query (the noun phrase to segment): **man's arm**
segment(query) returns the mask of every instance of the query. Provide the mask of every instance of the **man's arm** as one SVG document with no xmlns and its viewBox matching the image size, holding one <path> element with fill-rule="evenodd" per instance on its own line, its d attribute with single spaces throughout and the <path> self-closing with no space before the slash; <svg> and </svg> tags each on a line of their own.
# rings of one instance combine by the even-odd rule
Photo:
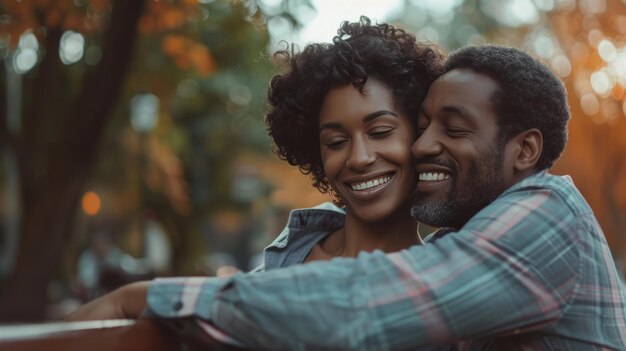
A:
<svg viewBox="0 0 626 351">
<path fill-rule="evenodd" d="M 534 190 L 516 191 L 500 198 L 473 218 L 461 231 L 447 235 L 433 243 L 386 255 L 381 252 L 364 253 L 355 259 L 337 259 L 224 279 L 211 278 L 190 280 L 185 283 L 163 280 L 151 285 L 148 297 L 149 309 L 158 316 L 172 318 L 193 315 L 209 322 L 247 344 L 263 349 L 404 349 L 455 341 L 460 339 L 543 328 L 557 322 L 574 292 L 578 275 L 579 259 L 574 215 L 559 196 L 546 189 Z"/>
</svg>

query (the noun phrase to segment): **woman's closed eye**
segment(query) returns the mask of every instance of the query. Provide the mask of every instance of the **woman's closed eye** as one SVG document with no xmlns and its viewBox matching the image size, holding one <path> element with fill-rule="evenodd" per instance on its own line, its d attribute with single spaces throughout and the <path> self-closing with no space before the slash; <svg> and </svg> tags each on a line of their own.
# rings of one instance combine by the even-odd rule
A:
<svg viewBox="0 0 626 351">
<path fill-rule="evenodd" d="M 369 133 L 370 136 L 377 138 L 383 138 L 391 134 L 391 132 L 396 128 L 390 127 L 379 127 L 372 129 Z"/>
<path fill-rule="evenodd" d="M 330 149 L 337 149 L 342 147 L 347 141 L 347 139 L 343 138 L 333 138 L 326 140 L 324 143 L 325 146 Z"/>
</svg>

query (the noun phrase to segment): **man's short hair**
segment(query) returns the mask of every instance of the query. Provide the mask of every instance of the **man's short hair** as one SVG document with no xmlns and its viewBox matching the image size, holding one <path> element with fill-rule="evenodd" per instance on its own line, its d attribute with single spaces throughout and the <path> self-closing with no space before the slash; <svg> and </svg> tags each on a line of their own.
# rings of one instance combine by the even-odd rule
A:
<svg viewBox="0 0 626 351">
<path fill-rule="evenodd" d="M 487 45 L 485 46 L 472 46 L 459 49 L 449 55 L 444 65 L 445 72 L 457 69 L 469 69 L 475 72 L 488 76 L 498 84 L 499 90 L 492 95 L 492 102 L 498 119 L 500 132 L 499 134 L 500 142 L 505 142 L 511 137 L 519 133 L 532 128 L 536 128 L 543 134 L 543 150 L 535 168 L 541 170 L 549 168 L 560 155 L 564 148 L 567 138 L 567 124 L 570 115 L 567 100 L 567 94 L 562 82 L 549 68 L 525 52 L 515 48 Z"/>
</svg>

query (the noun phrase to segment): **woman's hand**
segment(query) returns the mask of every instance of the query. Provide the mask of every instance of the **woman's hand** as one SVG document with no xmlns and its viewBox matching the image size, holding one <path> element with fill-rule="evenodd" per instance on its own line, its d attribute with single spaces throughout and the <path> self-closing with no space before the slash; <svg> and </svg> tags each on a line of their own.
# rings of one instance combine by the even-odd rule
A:
<svg viewBox="0 0 626 351">
<path fill-rule="evenodd" d="M 114 291 L 92 301 L 80 307 L 64 319 L 67 321 L 79 321 L 108 319 L 137 319 L 145 308 L 146 306 L 147 291 L 151 281 L 143 281 L 126 285 Z"/>
</svg>

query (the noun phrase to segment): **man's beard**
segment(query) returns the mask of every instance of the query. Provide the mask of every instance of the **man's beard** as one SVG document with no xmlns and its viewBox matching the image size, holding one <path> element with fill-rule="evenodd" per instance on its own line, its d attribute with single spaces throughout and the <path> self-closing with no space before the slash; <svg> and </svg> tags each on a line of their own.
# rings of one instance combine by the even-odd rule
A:
<svg viewBox="0 0 626 351">
<path fill-rule="evenodd" d="M 434 227 L 449 227 L 457 229 L 461 228 L 468 220 L 494 200 L 505 190 L 503 172 L 503 151 L 497 151 L 478 160 L 465 174 L 477 176 L 471 179 L 466 179 L 464 184 L 457 183 L 458 172 L 453 172 L 453 183 L 445 198 L 433 201 L 425 200 L 421 201 L 419 191 L 415 196 L 414 204 L 411 209 L 411 215 L 418 221 Z"/>
</svg>

